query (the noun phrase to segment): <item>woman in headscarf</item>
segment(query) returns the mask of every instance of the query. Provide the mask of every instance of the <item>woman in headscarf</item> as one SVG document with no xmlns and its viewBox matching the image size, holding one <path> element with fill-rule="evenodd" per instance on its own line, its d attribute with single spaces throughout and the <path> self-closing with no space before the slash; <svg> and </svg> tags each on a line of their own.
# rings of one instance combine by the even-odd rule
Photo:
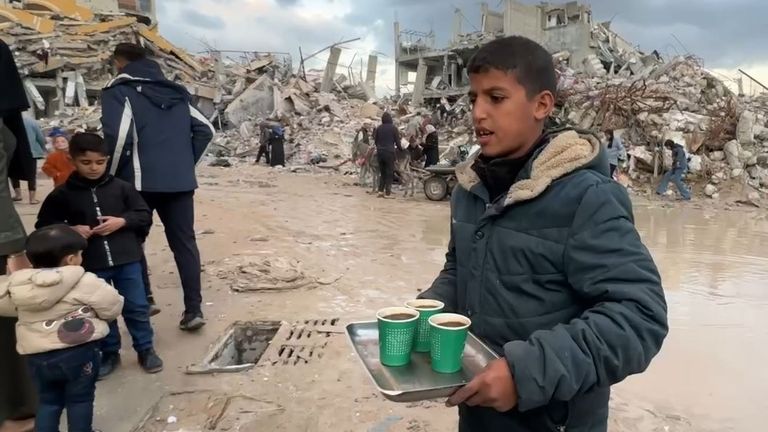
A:
<svg viewBox="0 0 768 432">
<path fill-rule="evenodd" d="M 426 136 L 423 148 L 426 159 L 424 168 L 439 164 L 439 146 L 438 133 L 436 129 L 431 123 L 425 126 Z"/>
<path fill-rule="evenodd" d="M 0 111 L 0 275 L 15 271 L 29 266 L 24 253 L 26 234 L 22 223 L 14 207 L 8 181 L 8 176 L 27 181 L 35 174 L 34 163 L 21 114 L 30 107 L 10 49 L 4 42 L 0 40 Z M 16 350 L 15 318 L 0 317 L 0 432 L 11 432 L 32 431 L 36 402 L 30 377 L 25 363 Z"/>
</svg>

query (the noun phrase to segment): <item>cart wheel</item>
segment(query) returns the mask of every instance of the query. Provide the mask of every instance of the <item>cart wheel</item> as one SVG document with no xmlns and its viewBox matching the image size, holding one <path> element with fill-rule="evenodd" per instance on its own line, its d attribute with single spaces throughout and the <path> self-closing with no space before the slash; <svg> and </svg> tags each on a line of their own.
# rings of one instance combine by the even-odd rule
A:
<svg viewBox="0 0 768 432">
<path fill-rule="evenodd" d="M 447 197 L 448 193 L 448 184 L 446 180 L 442 177 L 438 176 L 431 176 L 424 181 L 424 191 L 427 198 L 432 201 L 442 201 Z"/>
</svg>

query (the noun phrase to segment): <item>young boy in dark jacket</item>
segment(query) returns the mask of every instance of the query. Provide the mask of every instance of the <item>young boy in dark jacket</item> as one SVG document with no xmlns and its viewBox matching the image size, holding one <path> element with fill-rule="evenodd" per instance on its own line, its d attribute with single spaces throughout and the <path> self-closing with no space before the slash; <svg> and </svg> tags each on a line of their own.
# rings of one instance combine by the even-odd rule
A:
<svg viewBox="0 0 768 432">
<path fill-rule="evenodd" d="M 646 369 L 660 348 L 668 330 L 666 304 L 657 268 L 634 227 L 631 203 L 623 187 L 610 179 L 606 151 L 596 138 L 579 136 L 576 132 L 545 133 L 542 126 L 554 107 L 556 82 L 551 55 L 537 43 L 519 36 L 495 40 L 481 48 L 468 65 L 475 132 L 483 153 L 456 167 L 459 184 L 452 196 L 451 238 L 444 268 L 430 289 L 420 297 L 443 300 L 447 308 L 472 319 L 472 331 L 501 355 L 447 401 L 449 406 L 459 406 L 460 432 L 534 432 L 543 431 L 606 432 L 610 386 Z"/>
<path fill-rule="evenodd" d="M 153 349 L 153 331 L 149 318 L 149 307 L 142 279 L 141 260 L 143 255 L 141 240 L 145 237 L 151 223 L 151 214 L 147 205 L 133 186 L 106 173 L 108 151 L 103 139 L 96 134 L 82 133 L 74 136 L 70 142 L 69 151 L 76 168 L 65 183 L 53 191 L 45 200 L 38 215 L 37 228 L 62 223 L 68 224 L 88 240 L 88 246 L 83 253 L 83 267 L 113 285 L 125 299 L 122 315 L 132 339 L 141 366 L 148 374 L 162 371 L 163 363 Z M 121 341 L 117 321 L 111 321 L 109 335 L 101 342 L 102 360 L 99 374 L 102 379 L 119 366 Z"/>
</svg>

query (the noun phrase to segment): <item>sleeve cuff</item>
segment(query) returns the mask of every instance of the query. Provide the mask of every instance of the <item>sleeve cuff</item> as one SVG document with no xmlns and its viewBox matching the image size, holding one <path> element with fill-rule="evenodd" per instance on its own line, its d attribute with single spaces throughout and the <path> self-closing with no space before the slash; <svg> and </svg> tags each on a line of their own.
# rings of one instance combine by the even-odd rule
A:
<svg viewBox="0 0 768 432">
<path fill-rule="evenodd" d="M 513 341 L 504 345 L 504 353 L 514 380 L 518 395 L 518 410 L 524 412 L 547 405 L 551 400 L 546 395 L 545 383 L 542 381 L 543 377 L 543 371 L 536 371 L 535 369 L 540 367 L 543 360 L 540 358 L 538 350 L 528 342 L 522 341 Z"/>
</svg>

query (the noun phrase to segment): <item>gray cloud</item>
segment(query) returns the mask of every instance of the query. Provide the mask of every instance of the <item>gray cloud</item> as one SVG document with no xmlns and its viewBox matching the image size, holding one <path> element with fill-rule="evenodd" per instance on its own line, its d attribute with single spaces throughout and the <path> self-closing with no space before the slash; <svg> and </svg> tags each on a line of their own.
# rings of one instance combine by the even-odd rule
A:
<svg viewBox="0 0 768 432">
<path fill-rule="evenodd" d="M 255 51 L 287 51 L 293 54 L 295 67 L 298 62 L 298 46 L 306 54 L 345 38 L 369 36 L 377 44 L 373 49 L 388 55 L 380 60 L 379 67 L 391 75 L 394 46 L 393 23 L 396 16 L 403 28 L 427 31 L 434 29 L 438 46 L 446 46 L 452 31 L 455 6 L 460 7 L 467 18 L 462 22 L 464 31 L 472 31 L 480 23 L 480 9 L 478 0 L 349 0 L 351 11 L 342 19 L 327 21 L 299 13 L 302 7 L 316 1 L 332 4 L 338 0 L 164 0 L 158 9 L 161 31 L 171 41 L 194 52 L 202 49 L 202 40 L 220 49 Z M 627 0 L 591 0 L 595 20 L 612 20 L 612 26 L 620 34 L 646 51 L 657 49 L 664 55 L 673 55 L 687 51 L 703 58 L 707 67 L 730 69 L 740 65 L 768 63 L 768 47 L 763 43 L 766 35 L 764 17 L 768 15 L 768 0 L 658 0 L 639 2 Z M 321 54 L 308 67 L 321 67 L 326 58 Z M 492 8 L 499 9 L 505 1 L 489 1 Z M 675 34 L 687 48 L 682 48 L 670 34 Z M 216 11 L 218 16 L 208 15 L 197 11 Z M 535 5 L 539 0 L 521 0 Z"/>
<path fill-rule="evenodd" d="M 768 61 L 768 46 L 764 42 L 767 37 L 765 19 L 768 14 L 768 1 L 762 0 L 666 0 L 644 1 L 590 0 L 596 20 L 612 20 L 613 28 L 630 41 L 647 51 L 656 49 L 665 54 L 689 53 L 702 57 L 708 66 L 731 68 L 741 64 L 759 61 Z M 461 9 L 468 19 L 463 21 L 463 31 L 472 31 L 474 26 L 479 26 L 480 17 L 478 1 L 464 0 L 449 2 L 442 0 L 369 0 L 346 17 L 348 24 L 363 25 L 373 17 L 381 18 L 388 22 L 394 21 L 395 10 L 402 27 L 427 31 L 434 28 L 440 45 L 448 42 L 453 25 L 453 4 Z M 380 38 L 390 45 L 379 49 L 392 53 L 391 41 L 393 37 Z M 490 1 L 491 7 L 501 8 L 503 1 Z M 681 47 L 671 34 L 678 37 L 686 49 Z M 523 0 L 529 4 L 537 4 L 538 0 Z"/>
<path fill-rule="evenodd" d="M 224 20 L 216 16 L 210 15 L 188 8 L 183 9 L 181 14 L 183 19 L 190 25 L 206 29 L 223 29 L 227 26 Z"/>
</svg>

